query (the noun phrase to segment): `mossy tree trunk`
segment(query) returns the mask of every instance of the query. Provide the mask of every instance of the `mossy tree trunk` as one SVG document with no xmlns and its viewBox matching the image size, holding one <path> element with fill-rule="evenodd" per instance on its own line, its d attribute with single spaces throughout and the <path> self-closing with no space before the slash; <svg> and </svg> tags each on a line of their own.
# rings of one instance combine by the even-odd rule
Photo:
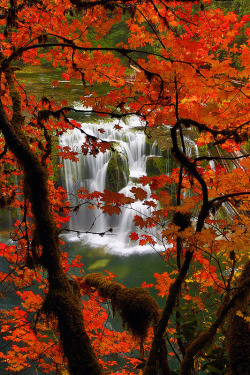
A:
<svg viewBox="0 0 250 375">
<path fill-rule="evenodd" d="M 5 69 L 5 75 L 8 85 L 13 107 L 13 116 L 10 122 L 5 112 L 2 102 L 0 102 L 0 129 L 2 132 L 9 150 L 13 153 L 22 169 L 24 174 L 25 195 L 31 204 L 38 240 L 42 248 L 42 255 L 40 261 L 43 268 L 47 270 L 48 278 L 49 290 L 44 302 L 44 311 L 48 314 L 52 314 L 58 319 L 58 327 L 63 350 L 68 361 L 70 374 L 73 375 L 101 375 L 102 371 L 91 345 L 89 338 L 85 330 L 80 303 L 79 297 L 74 294 L 71 286 L 63 270 L 61 261 L 59 240 L 56 225 L 54 221 L 48 196 L 47 177 L 46 169 L 35 153 L 30 149 L 28 141 L 25 134 L 22 129 L 24 118 L 22 115 L 22 107 L 21 98 L 19 93 L 15 86 L 14 79 L 14 74 L 10 66 Z"/>
</svg>

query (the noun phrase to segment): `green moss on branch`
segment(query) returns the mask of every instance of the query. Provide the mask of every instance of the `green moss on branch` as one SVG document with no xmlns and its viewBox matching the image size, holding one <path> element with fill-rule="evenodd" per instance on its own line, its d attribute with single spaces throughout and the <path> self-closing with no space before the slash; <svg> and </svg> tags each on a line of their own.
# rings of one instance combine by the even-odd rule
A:
<svg viewBox="0 0 250 375">
<path fill-rule="evenodd" d="M 127 288 L 118 283 L 107 281 L 105 277 L 100 273 L 93 273 L 86 276 L 84 280 L 87 285 L 95 288 L 102 297 L 110 299 L 114 313 L 118 312 L 122 319 L 123 325 L 125 327 L 137 338 L 138 338 L 143 342 L 146 338 L 148 329 L 153 322 L 154 326 L 158 321 L 159 317 L 158 306 L 157 302 L 150 295 L 148 291 L 140 287 L 132 288 Z"/>
</svg>

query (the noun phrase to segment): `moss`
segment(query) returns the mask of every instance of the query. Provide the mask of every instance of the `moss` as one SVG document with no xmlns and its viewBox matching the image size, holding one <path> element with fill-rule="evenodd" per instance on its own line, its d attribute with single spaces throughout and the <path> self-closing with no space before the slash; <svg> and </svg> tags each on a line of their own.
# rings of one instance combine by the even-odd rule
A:
<svg viewBox="0 0 250 375">
<path fill-rule="evenodd" d="M 95 375 L 102 375 L 102 371 L 101 367 L 97 361 L 88 336 L 82 323 L 82 314 L 80 306 L 80 300 L 78 295 L 76 295 L 73 284 L 69 289 L 66 284 L 64 290 L 54 289 L 50 289 L 44 300 L 42 310 L 46 315 L 48 320 L 53 322 L 53 318 L 57 317 L 61 341 L 63 345 L 64 354 L 71 359 L 69 366 L 70 374 L 80 375 L 84 373 Z M 87 368 L 86 372 L 83 368 Z"/>
<path fill-rule="evenodd" d="M 166 174 L 166 168 L 168 160 L 164 158 L 153 156 L 151 156 L 147 158 L 146 164 L 146 168 L 147 176 L 149 177 L 158 176 L 162 174 Z"/>
<path fill-rule="evenodd" d="M 250 154 L 250 140 L 248 140 L 248 141 L 244 143 L 244 148 L 248 154 L 249 152 Z"/>
<path fill-rule="evenodd" d="M 205 156 L 209 157 L 220 158 L 228 158 L 231 156 L 228 152 L 217 145 L 208 144 L 203 146 L 199 147 L 199 157 Z M 221 160 L 217 159 L 219 160 L 214 160 L 215 164 L 219 163 L 229 171 L 230 171 L 234 168 L 234 164 L 232 160 L 228 159 Z M 208 160 L 203 160 L 199 163 L 202 168 L 205 168 L 210 165 Z"/>
<path fill-rule="evenodd" d="M 101 296 L 111 300 L 113 312 L 118 312 L 121 316 L 124 328 L 127 328 L 135 337 L 140 339 L 142 342 L 146 339 L 148 329 L 152 323 L 156 324 L 159 318 L 158 305 L 156 301 L 151 297 L 148 291 L 140 287 L 132 288 L 127 288 L 118 283 L 107 281 L 105 277 L 100 273 L 93 273 L 88 275 L 84 278 L 84 282 L 88 285 L 96 289 Z"/>
<path fill-rule="evenodd" d="M 207 145 L 203 145 L 205 146 L 200 146 L 199 149 L 199 157 L 210 156 L 210 154 L 208 150 L 209 150 L 209 146 Z M 203 160 L 199 162 L 199 165 L 203 168 L 205 169 L 209 164 L 209 161 L 207 160 Z"/>
<path fill-rule="evenodd" d="M 160 126 L 152 128 L 147 128 L 145 132 L 147 138 L 147 142 L 152 145 L 155 141 L 157 143 L 161 150 L 162 149 L 170 149 L 172 146 L 172 141 L 170 135 L 170 130 L 165 127 L 167 126 Z"/>
<path fill-rule="evenodd" d="M 186 350 L 186 353 L 181 365 L 181 369 L 180 374 L 183 375 L 190 375 L 193 373 L 192 371 L 194 360 L 195 355 L 199 352 L 201 352 L 208 348 L 208 347 L 212 345 L 216 331 L 217 331 L 217 327 L 215 327 L 211 326 L 209 330 L 199 335 L 189 346 Z"/>
<path fill-rule="evenodd" d="M 106 189 L 113 192 L 117 192 L 119 191 L 126 186 L 129 178 L 129 171 L 128 164 L 127 160 L 125 156 L 120 154 L 119 152 L 115 151 L 116 152 L 112 152 L 111 158 L 108 164 L 106 178 Z"/>
<path fill-rule="evenodd" d="M 151 139 L 146 136 L 145 141 L 145 153 L 148 157 L 149 156 L 153 154 L 158 154 L 158 153 L 160 150 L 160 148 L 156 140 L 152 139 Z"/>
<path fill-rule="evenodd" d="M 156 144 L 162 155 L 162 157 L 150 156 L 147 159 L 146 165 L 146 169 L 148 177 L 160 176 L 158 175 L 163 174 L 169 173 L 178 165 L 172 156 L 170 151 L 172 147 L 172 141 L 170 135 L 170 130 L 165 127 L 167 126 L 160 126 L 156 128 L 148 128 L 145 133 L 146 133 L 146 155 L 150 155 L 153 144 Z"/>
<path fill-rule="evenodd" d="M 150 149 L 151 151 L 152 142 L 147 138 L 149 137 L 146 137 L 145 142 L 145 153 L 146 155 L 150 155 Z"/>
</svg>

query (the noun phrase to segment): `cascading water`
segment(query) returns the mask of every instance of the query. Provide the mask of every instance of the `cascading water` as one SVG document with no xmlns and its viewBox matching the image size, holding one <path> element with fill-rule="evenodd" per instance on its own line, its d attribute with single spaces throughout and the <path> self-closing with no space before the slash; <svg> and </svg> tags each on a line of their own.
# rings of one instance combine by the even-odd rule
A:
<svg viewBox="0 0 250 375">
<path fill-rule="evenodd" d="M 73 212 L 69 227 L 72 230 L 81 232 L 92 231 L 90 232 L 103 233 L 112 227 L 112 234 L 110 231 L 106 236 L 101 236 L 97 234 L 81 234 L 80 237 L 83 241 L 94 246 L 103 246 L 112 251 L 116 250 L 120 252 L 124 249 L 132 251 L 152 251 L 152 247 L 142 246 L 133 246 L 129 241 L 129 233 L 133 231 L 139 231 L 134 225 L 133 219 L 136 214 L 144 216 L 150 216 L 151 211 L 144 205 L 140 202 L 135 202 L 128 208 L 123 208 L 121 215 L 113 215 L 103 214 L 100 209 L 88 209 L 89 204 L 82 205 L 78 212 Z M 100 137 L 100 132 L 97 130 L 101 128 L 105 131 L 101 136 L 102 139 L 112 143 L 122 156 L 123 169 L 129 168 L 129 177 L 126 186 L 120 192 L 127 196 L 131 195 L 130 190 L 139 177 L 146 175 L 146 157 L 145 136 L 142 130 L 138 130 L 142 125 L 138 117 L 134 116 L 130 116 L 126 118 L 126 125 L 123 121 L 119 121 L 119 126 L 123 126 L 123 130 L 118 130 L 113 126 L 117 125 L 117 120 L 113 120 L 90 123 L 92 122 L 84 123 L 83 128 L 87 134 Z M 84 142 L 84 136 L 79 130 L 75 129 L 66 133 L 60 138 L 60 146 L 68 146 L 73 150 L 79 153 L 79 161 L 76 163 L 69 160 L 64 160 L 65 186 L 72 204 L 77 203 L 74 200 L 74 195 L 79 188 L 83 187 L 92 192 L 96 190 L 103 192 L 106 185 L 106 179 L 108 164 L 111 157 L 111 152 L 99 153 L 95 158 L 92 154 L 84 156 L 80 154 L 81 146 Z M 152 145 L 150 152 L 151 155 L 159 156 L 158 148 Z M 79 236 L 72 233 L 68 238 L 79 240 Z M 150 196 L 150 189 L 147 185 L 144 189 Z M 137 182 L 137 187 L 140 186 Z"/>
</svg>

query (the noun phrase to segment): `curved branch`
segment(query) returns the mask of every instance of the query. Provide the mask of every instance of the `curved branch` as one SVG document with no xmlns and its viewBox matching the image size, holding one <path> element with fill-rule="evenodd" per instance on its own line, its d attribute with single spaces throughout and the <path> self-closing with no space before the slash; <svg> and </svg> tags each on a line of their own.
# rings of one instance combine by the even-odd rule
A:
<svg viewBox="0 0 250 375">
<path fill-rule="evenodd" d="M 46 129 L 43 125 L 41 121 L 43 119 L 47 119 L 50 115 L 58 119 L 59 116 L 62 115 L 65 121 L 69 124 L 74 128 L 78 130 L 83 134 L 85 135 L 89 142 L 91 141 L 95 141 L 97 140 L 108 145 L 108 146 L 111 151 L 115 151 L 111 143 L 96 136 L 91 135 L 85 132 L 83 129 L 76 126 L 68 119 L 64 112 L 69 111 L 74 111 L 79 113 L 83 113 L 88 111 L 83 111 L 68 107 L 65 107 L 55 111 L 49 110 L 42 110 L 38 112 L 38 122 L 41 127 L 44 131 L 45 137 L 47 141 L 47 146 L 45 154 L 43 156 L 43 161 L 46 161 L 46 159 L 50 153 L 51 149 L 51 140 L 48 133 Z M 97 150 L 97 147 L 92 144 L 92 147 Z M 92 111 L 91 112 L 96 113 L 100 113 L 102 112 L 98 112 Z"/>
<path fill-rule="evenodd" d="M 196 232 L 200 232 L 203 227 L 205 220 L 209 213 L 209 207 L 210 209 L 208 198 L 208 191 L 207 186 L 205 181 L 197 170 L 195 165 L 185 154 L 185 153 L 181 151 L 178 145 L 177 136 L 177 129 L 179 129 L 183 123 L 182 119 L 177 120 L 176 124 L 172 127 L 171 131 L 171 135 L 173 146 L 171 151 L 173 155 L 182 166 L 187 169 L 190 174 L 200 183 L 202 191 L 202 207 L 199 214 L 196 228 Z M 185 123 L 187 127 L 191 125 L 187 119 Z"/>
<path fill-rule="evenodd" d="M 117 52 L 124 56 L 128 54 L 135 53 L 140 53 L 148 56 L 149 52 L 144 50 L 131 49 L 127 48 L 109 47 L 83 47 L 75 45 L 72 41 L 65 43 L 40 43 L 32 45 L 21 47 L 17 49 L 7 58 L 2 62 L 2 67 L 3 69 L 13 60 L 21 56 L 23 52 L 33 49 L 45 48 L 56 47 L 68 48 L 85 52 L 98 51 L 104 51 Z M 191 66 L 196 63 L 192 63 L 186 61 L 180 60 L 176 60 L 170 57 L 166 57 L 161 55 L 157 53 L 150 52 L 150 56 L 151 55 L 155 56 L 164 60 L 169 61 L 173 63 L 182 63 Z M 199 61 L 197 63 L 199 66 Z M 58 38 L 62 37 L 57 36 Z"/>
<path fill-rule="evenodd" d="M 143 372 L 143 375 L 151 375 L 155 373 L 156 369 L 155 365 L 158 358 L 158 353 L 161 347 L 164 333 L 169 321 L 169 319 L 173 312 L 181 286 L 186 277 L 193 255 L 193 251 L 188 250 L 185 255 L 185 258 L 182 266 L 175 280 L 171 285 L 169 289 L 169 294 L 163 311 L 159 322 L 156 328 L 154 337 L 149 355 L 146 366 Z"/>
<path fill-rule="evenodd" d="M 243 158 L 246 158 L 250 156 L 250 154 L 246 154 L 246 155 L 228 157 L 220 157 L 208 156 L 204 156 L 198 157 L 194 159 L 194 163 L 198 162 L 196 161 L 201 161 L 205 160 L 209 161 L 210 160 L 235 160 Z"/>
<path fill-rule="evenodd" d="M 248 125 L 250 124 L 250 120 L 247 121 L 237 127 L 233 129 L 231 129 L 225 128 L 220 130 L 218 129 L 213 129 L 208 126 L 209 125 L 199 123 L 199 122 L 189 119 L 183 119 L 183 118 L 178 121 L 179 125 L 183 125 L 188 128 L 191 126 L 195 127 L 201 132 L 205 131 L 213 135 L 216 141 L 215 145 L 216 144 L 220 144 L 222 143 L 227 139 L 234 139 L 235 143 L 240 143 L 241 141 L 240 135 L 237 133 L 244 128 L 244 126 Z M 223 138 L 219 139 L 216 138 L 219 136 L 223 136 Z"/>
<path fill-rule="evenodd" d="M 194 250 L 187 250 L 185 256 L 184 261 L 175 280 L 171 285 L 169 289 L 169 294 L 159 322 L 157 326 L 148 359 L 143 375 L 151 375 L 155 370 L 155 365 L 165 330 L 168 324 L 170 317 L 177 302 L 181 287 L 187 275 L 193 255 Z M 194 176 L 201 185 L 203 197 L 203 203 L 198 218 L 196 229 L 196 233 L 202 230 L 205 220 L 209 213 L 208 189 L 204 180 L 197 170 L 195 165 L 191 162 L 184 152 L 179 149 L 177 138 L 177 130 L 182 126 L 182 120 L 177 120 L 176 123 L 171 130 L 171 136 L 173 144 L 172 153 L 176 158 L 182 167 L 186 168 L 192 176 Z"/>
<path fill-rule="evenodd" d="M 224 201 L 228 199 L 226 198 L 230 198 L 238 196 L 246 195 L 250 195 L 250 192 L 239 192 L 237 193 L 228 194 L 221 196 L 217 197 L 209 201 L 209 204 L 210 208 L 208 209 L 212 208 L 212 205 L 217 201 Z"/>
</svg>

